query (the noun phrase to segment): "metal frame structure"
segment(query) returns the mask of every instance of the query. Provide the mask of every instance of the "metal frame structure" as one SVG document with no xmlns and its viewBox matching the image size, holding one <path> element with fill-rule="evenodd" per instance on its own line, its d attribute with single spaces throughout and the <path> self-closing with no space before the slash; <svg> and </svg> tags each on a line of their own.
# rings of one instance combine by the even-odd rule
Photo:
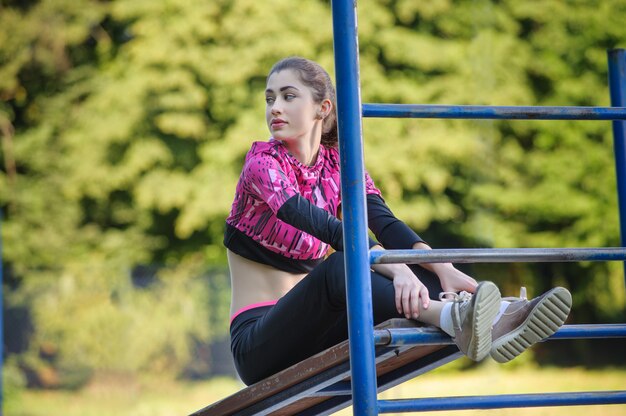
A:
<svg viewBox="0 0 626 416">
<path fill-rule="evenodd" d="M 620 233 L 622 246 L 626 246 L 626 122 L 616 120 L 612 122 L 614 142 L 614 151 L 616 167 L 619 212 L 620 216 Z M 609 87 L 612 107 L 626 107 L 626 50 L 622 49 L 608 51 Z"/>
<path fill-rule="evenodd" d="M 2 373 L 3 375 L 4 353 L 4 317 L 3 286 L 4 282 L 3 277 L 3 259 L 2 252 L 3 254 L 2 225 L 2 213 L 0 210 L 0 415 L 3 407 L 4 402 L 3 401 L 4 397 L 3 388 L 3 380 Z"/>
<path fill-rule="evenodd" d="M 332 11 L 337 98 L 338 129 L 342 176 L 342 194 L 344 243 L 352 384 L 353 411 L 355 415 L 375 415 L 387 412 L 567 405 L 626 403 L 626 391 L 608 392 L 555 393 L 536 395 L 517 395 L 377 401 L 374 353 L 375 342 L 417 343 L 422 342 L 450 342 L 444 339 L 434 340 L 416 339 L 416 331 L 398 331 L 374 334 L 369 273 L 370 263 L 409 262 L 413 263 L 436 262 L 586 261 L 626 260 L 626 248 L 592 249 L 565 249 L 451 250 L 391 250 L 384 253 L 368 253 L 362 134 L 362 117 L 476 118 L 487 119 L 568 120 L 613 120 L 614 145 L 618 185 L 618 198 L 622 247 L 626 239 L 626 120 L 626 50 L 609 51 L 609 79 L 612 107 L 523 107 L 361 104 L 356 0 L 332 0 Z M 561 338 L 576 337 L 626 337 L 626 325 L 614 326 L 587 326 L 561 329 L 558 333 Z M 438 338 L 437 333 L 425 337 Z"/>
</svg>

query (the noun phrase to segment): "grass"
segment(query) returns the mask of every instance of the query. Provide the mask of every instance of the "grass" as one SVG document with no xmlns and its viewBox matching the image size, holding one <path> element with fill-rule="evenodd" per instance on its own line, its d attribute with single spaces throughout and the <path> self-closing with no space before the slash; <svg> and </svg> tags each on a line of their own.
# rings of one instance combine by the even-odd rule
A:
<svg viewBox="0 0 626 416">
<path fill-rule="evenodd" d="M 228 378 L 218 378 L 200 382 L 174 381 L 150 377 L 132 378 L 122 375 L 109 374 L 96 377 L 88 386 L 76 392 L 26 390 L 11 399 L 5 407 L 4 416 L 37 416 L 41 415 L 88 416 L 130 415 L 135 416 L 183 415 L 188 414 L 237 391 L 242 387 L 241 382 Z M 437 371 L 427 374 L 380 394 L 381 399 L 492 394 L 618 390 L 626 389 L 626 369 L 588 370 L 577 368 L 545 368 L 539 369 L 529 366 L 508 369 L 494 364 L 487 363 L 478 369 L 458 371 Z M 564 416 L 588 416 L 592 415 L 613 416 L 626 416 L 626 405 L 605 405 L 597 406 L 555 407 L 491 410 L 487 412 L 491 416 L 509 415 L 514 416 L 539 415 Z M 424 414 L 442 416 L 450 415 L 463 416 L 472 416 L 485 413 L 485 411 L 455 411 L 451 412 L 425 412 Z M 353 411 L 348 407 L 336 415 L 351 415 Z"/>
</svg>

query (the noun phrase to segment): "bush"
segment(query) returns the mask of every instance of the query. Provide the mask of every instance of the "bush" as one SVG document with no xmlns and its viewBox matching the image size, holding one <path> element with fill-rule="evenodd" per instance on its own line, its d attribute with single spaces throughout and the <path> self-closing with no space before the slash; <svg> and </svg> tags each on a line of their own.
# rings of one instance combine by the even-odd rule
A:
<svg viewBox="0 0 626 416">
<path fill-rule="evenodd" d="M 2 369 L 3 403 L 3 414 L 12 414 L 11 409 L 17 409 L 21 401 L 21 393 L 26 385 L 26 378 L 25 376 L 16 364 L 14 360 L 7 360 Z"/>
</svg>

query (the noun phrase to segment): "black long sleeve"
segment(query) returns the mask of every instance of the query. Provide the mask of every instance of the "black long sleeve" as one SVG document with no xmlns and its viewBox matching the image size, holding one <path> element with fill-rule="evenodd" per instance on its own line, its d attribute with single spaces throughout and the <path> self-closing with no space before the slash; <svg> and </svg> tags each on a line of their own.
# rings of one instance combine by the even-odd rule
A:
<svg viewBox="0 0 626 416">
<path fill-rule="evenodd" d="M 411 249 L 415 243 L 425 241 L 403 222 L 395 217 L 395 216 L 380 196 L 373 194 L 368 194 L 367 199 L 368 225 L 370 229 L 385 249 Z"/>
<path fill-rule="evenodd" d="M 343 231 L 341 221 L 325 210 L 314 205 L 310 201 L 298 194 L 288 199 L 280 208 L 277 213 L 277 217 L 281 220 L 309 234 L 330 245 L 337 251 L 343 251 Z M 370 248 L 377 243 L 370 238 L 369 245 Z"/>
</svg>

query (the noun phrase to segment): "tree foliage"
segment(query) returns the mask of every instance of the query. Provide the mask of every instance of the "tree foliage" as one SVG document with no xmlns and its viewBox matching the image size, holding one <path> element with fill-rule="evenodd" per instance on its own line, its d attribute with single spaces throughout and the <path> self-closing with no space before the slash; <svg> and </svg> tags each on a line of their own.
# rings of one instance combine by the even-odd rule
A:
<svg viewBox="0 0 626 416">
<path fill-rule="evenodd" d="M 26 312 L 32 329 L 25 344 L 10 343 L 23 368 L 67 368 L 71 360 L 87 372 L 100 369 L 158 370 L 180 373 L 193 362 L 193 344 L 226 332 L 226 311 L 207 306 L 215 291 L 222 293 L 213 301 L 226 305 L 223 276 L 207 279 L 203 268 L 226 265 L 221 233 L 244 156 L 252 140 L 265 140 L 263 89 L 267 71 L 276 60 L 295 53 L 318 61 L 334 75 L 331 14 L 328 1 L 273 1 L 271 7 L 259 1 L 33 0 L 25 2 L 5 1 L 0 4 L 0 128 L 1 139 L 0 202 L 3 213 L 3 261 L 8 272 L 7 308 Z M 436 247 L 560 247 L 619 245 L 616 188 L 610 122 L 386 120 L 365 119 L 365 164 L 393 210 Z M 626 5 L 619 1 L 459 1 L 365 0 L 359 3 L 359 34 L 363 102 L 510 105 L 608 105 L 606 49 L 626 46 Z M 622 319 L 625 298 L 620 264 L 538 265 L 473 268 L 480 277 L 495 278 L 509 292 L 524 283 L 535 294 L 553 284 L 565 284 L 575 292 L 575 320 Z M 133 266 L 158 263 L 165 270 L 146 287 L 139 287 L 131 276 Z"/>
</svg>

